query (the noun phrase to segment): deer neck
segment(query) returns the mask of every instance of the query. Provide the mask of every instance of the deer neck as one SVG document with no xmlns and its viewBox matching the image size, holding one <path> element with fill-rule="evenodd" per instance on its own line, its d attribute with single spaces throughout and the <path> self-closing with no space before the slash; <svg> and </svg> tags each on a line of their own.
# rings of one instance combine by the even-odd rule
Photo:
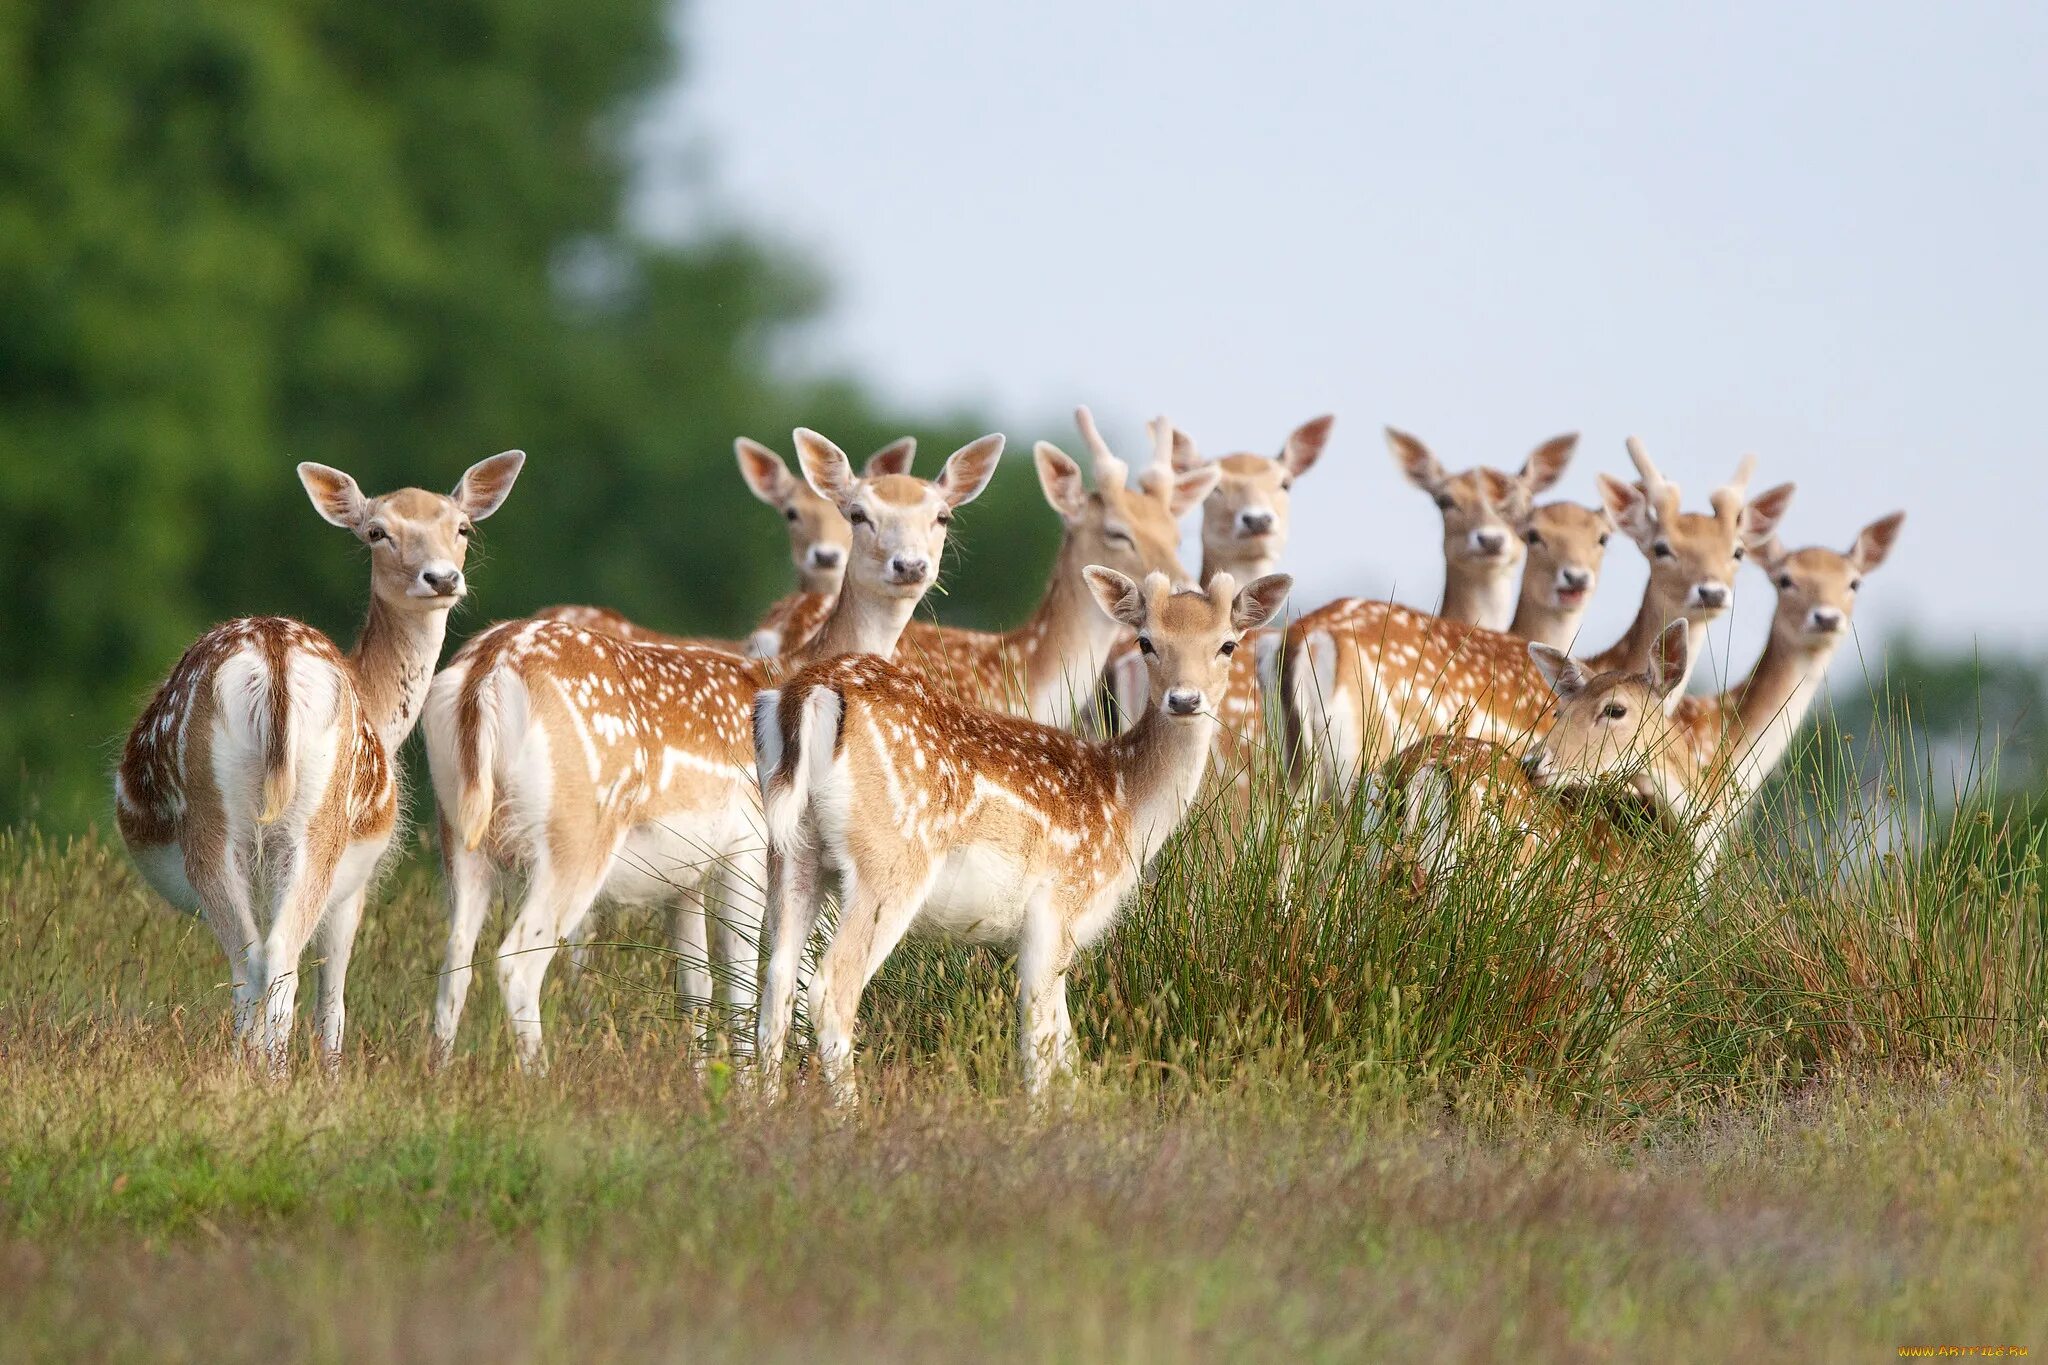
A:
<svg viewBox="0 0 2048 1365">
<path fill-rule="evenodd" d="M 1168 717 L 1154 701 L 1132 727 L 1109 744 L 1119 780 L 1119 790 L 1129 810 L 1135 866 L 1143 868 L 1184 819 L 1197 794 L 1214 741 L 1215 719 L 1209 712 L 1193 717 Z"/>
<path fill-rule="evenodd" d="M 1026 623 L 1008 637 L 1022 675 L 1032 719 L 1049 724 L 1062 724 L 1074 707 L 1088 703 L 1123 629 L 1097 606 L 1083 584 L 1081 554 L 1070 535 L 1063 539 L 1046 592 Z"/>
<path fill-rule="evenodd" d="M 1444 596 L 1437 615 L 1444 619 L 1461 622 L 1494 631 L 1505 630 L 1513 617 L 1515 608 L 1513 575 L 1507 566 L 1466 566 L 1447 563 Z"/>
<path fill-rule="evenodd" d="M 447 609 L 401 610 L 373 596 L 369 611 L 348 661 L 368 719 L 376 730 L 388 755 L 396 751 L 415 725 L 441 653 L 446 631 Z"/>
<path fill-rule="evenodd" d="M 1622 637 L 1607 649 L 1583 661 L 1586 667 L 1596 672 L 1639 669 L 1647 665 L 1656 642 L 1664 629 L 1680 615 L 1685 615 L 1693 631 L 1699 632 L 1703 626 L 1682 609 L 1666 605 L 1658 595 L 1653 581 L 1646 589 L 1638 613 Z M 1694 648 L 1688 651 L 1686 671 L 1673 689 L 1682 695 L 1705 649 L 1696 634 Z"/>
<path fill-rule="evenodd" d="M 1531 576 L 1525 572 L 1521 595 L 1508 633 L 1526 640 L 1543 643 L 1559 649 L 1568 649 L 1575 638 L 1586 609 L 1586 602 L 1575 608 L 1564 608 L 1542 602 L 1542 583 L 1531 581 Z"/>
<path fill-rule="evenodd" d="M 1205 542 L 1199 581 L 1205 588 L 1218 572 L 1228 572 L 1238 584 L 1242 585 L 1277 571 L 1281 557 L 1276 537 L 1266 537 L 1275 543 L 1269 551 L 1253 553 L 1226 546 L 1211 546 Z"/>
<path fill-rule="evenodd" d="M 1744 804 L 1780 762 L 1818 695 L 1838 640 L 1819 650 L 1787 643 L 1775 629 L 1750 676 L 1719 699 L 1728 728 L 1721 742 L 1728 759 L 1733 801 Z"/>
<path fill-rule="evenodd" d="M 848 654 L 870 654 L 891 659 L 902 633 L 923 596 L 886 596 L 868 589 L 849 577 L 843 584 L 827 618 L 811 640 L 789 653 L 800 663 L 817 662 Z"/>
</svg>

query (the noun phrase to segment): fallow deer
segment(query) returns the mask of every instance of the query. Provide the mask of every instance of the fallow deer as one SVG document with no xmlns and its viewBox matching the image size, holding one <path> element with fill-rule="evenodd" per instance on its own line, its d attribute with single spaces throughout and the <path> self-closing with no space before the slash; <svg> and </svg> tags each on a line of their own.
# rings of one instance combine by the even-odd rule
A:
<svg viewBox="0 0 2048 1365">
<path fill-rule="evenodd" d="M 1527 548 L 1517 609 L 1506 633 L 1559 648 L 1569 648 L 1575 640 L 1595 588 L 1614 521 L 1605 508 L 1596 509 L 1561 501 L 1530 508 L 1517 524 L 1518 536 Z"/>
<path fill-rule="evenodd" d="M 463 567 L 473 527 L 502 505 L 525 459 L 510 450 L 470 467 L 449 497 L 410 487 L 371 499 L 342 471 L 308 461 L 298 474 L 320 516 L 364 542 L 371 562 L 371 603 L 355 647 L 344 655 L 327 636 L 294 619 L 251 617 L 215 627 L 189 648 L 149 703 L 127 740 L 115 784 L 118 829 L 145 878 L 174 908 L 202 913 L 230 963 L 237 1037 L 276 1073 L 287 1069 L 300 957 L 316 931 L 324 949 L 317 1006 L 317 1038 L 326 1065 L 338 1063 L 344 1028 L 346 973 L 369 886 L 391 841 L 398 813 L 396 749 L 413 728 L 443 641 L 448 612 L 468 591 Z"/>
<path fill-rule="evenodd" d="M 843 654 L 889 654 L 910 614 L 936 577 L 952 512 L 981 493 L 996 466 L 1003 438 L 987 436 L 954 453 L 936 482 L 895 473 L 857 478 L 843 451 L 812 431 L 798 430 L 795 443 L 806 478 L 853 526 L 844 584 L 825 626 L 802 650 L 770 662 L 702 648 L 624 641 L 552 622 L 510 621 L 476 637 L 434 682 L 425 719 L 430 766 L 442 815 L 442 850 L 450 897 L 450 931 L 434 1022 L 436 1055 L 445 1059 L 455 1039 L 475 945 L 497 870 L 522 867 L 528 884 L 496 965 L 521 1063 L 541 1060 L 540 991 L 556 945 L 573 940 L 595 901 L 670 904 L 681 987 L 689 999 L 709 997 L 704 893 L 713 874 L 724 868 L 728 884 L 763 884 L 748 714 L 757 689 L 794 666 Z M 728 1001 L 742 1013 L 752 1004 L 755 964 L 751 934 L 735 928 L 725 916 Z"/>
<path fill-rule="evenodd" d="M 1533 498 L 1555 484 L 1567 467 L 1578 441 L 1576 433 L 1555 437 L 1536 448 L 1515 476 L 1485 466 L 1450 475 L 1421 440 L 1389 426 L 1385 432 L 1396 463 L 1410 482 L 1431 496 L 1442 513 L 1446 585 L 1436 616 L 1497 631 L 1507 629 L 1515 609 L 1515 579 L 1524 559 L 1524 545 L 1516 533 L 1515 522 Z"/>
<path fill-rule="evenodd" d="M 544 607 L 533 619 L 551 620 L 633 641 L 699 645 L 744 652 L 753 657 L 771 657 L 806 642 L 824 623 L 839 590 L 852 530 L 835 507 L 790 472 L 782 457 L 763 444 L 741 436 L 734 443 L 741 476 L 758 499 L 781 514 L 786 521 L 792 559 L 799 576 L 799 590 L 776 601 L 742 647 L 708 638 L 677 636 L 642 626 L 612 608 L 584 605 Z M 902 437 L 872 454 L 861 469 L 865 479 L 909 472 L 916 448 L 915 437 Z"/>
<path fill-rule="evenodd" d="M 1010 632 L 990 633 L 912 622 L 904 631 L 897 657 L 954 697 L 1046 723 L 1066 723 L 1095 696 L 1103 670 L 1119 638 L 1120 627 L 1095 609 L 1083 575 L 1086 565 L 1101 564 L 1136 576 L 1158 571 L 1176 582 L 1186 578 L 1178 554 L 1178 517 L 1208 496 L 1221 474 L 1210 466 L 1181 473 L 1172 467 L 1172 430 L 1154 431 L 1154 465 L 1136 480 L 1099 434 L 1088 408 L 1080 407 L 1075 419 L 1091 455 L 1096 488 L 1088 490 L 1078 465 L 1050 442 L 1039 442 L 1033 451 L 1045 497 L 1062 518 L 1063 534 L 1044 596 L 1028 621 Z"/>
<path fill-rule="evenodd" d="M 1101 937 L 1145 864 L 1182 820 L 1198 788 L 1213 740 L 1212 694 L 1224 684 L 1239 640 L 1277 613 L 1291 583 L 1283 574 L 1258 579 L 1240 591 L 1226 572 L 1205 588 L 1175 592 L 1165 574 L 1149 574 L 1142 587 L 1121 573 L 1091 564 L 1085 578 L 1103 613 L 1137 633 L 1151 673 L 1150 706 L 1134 727 L 1114 739 L 1092 742 L 1054 728 L 962 704 L 913 671 L 873 658 L 842 659 L 808 668 L 755 704 L 756 746 L 778 872 L 771 887 L 772 949 L 759 1020 L 758 1059 L 774 1087 L 792 1014 L 799 957 L 816 917 L 818 875 L 829 866 L 843 877 L 842 912 L 809 990 L 810 1014 L 829 1082 L 842 1103 L 855 1097 L 850 1069 L 855 1012 L 866 983 L 913 926 L 939 935 L 1017 946 L 1023 1075 L 1033 1091 L 1071 1064 L 1073 1044 L 1063 977 L 1075 953 Z"/>
<path fill-rule="evenodd" d="M 1341 598 L 1293 622 L 1284 645 L 1282 703 L 1295 779 L 1327 796 L 1349 797 L 1361 773 L 1419 739 L 1442 734 L 1467 734 L 1520 746 L 1541 728 L 1552 698 L 1518 638 L 1436 618 L 1384 601 Z M 1602 476 L 1599 481 L 1606 510 L 1649 559 L 1650 575 L 1638 615 L 1619 641 L 1586 661 L 1596 673 L 1642 667 L 1662 627 L 1681 616 L 1696 630 L 1725 613 L 1732 601 L 1734 574 L 1748 543 L 1766 539 L 1784 513 L 1795 487 L 1786 483 L 1744 502 L 1753 460 L 1744 459 L 1734 481 L 1714 491 L 1709 514 L 1683 513 L 1678 488 L 1664 479 L 1633 437 L 1628 448 L 1644 480 L 1635 486 Z"/>
</svg>

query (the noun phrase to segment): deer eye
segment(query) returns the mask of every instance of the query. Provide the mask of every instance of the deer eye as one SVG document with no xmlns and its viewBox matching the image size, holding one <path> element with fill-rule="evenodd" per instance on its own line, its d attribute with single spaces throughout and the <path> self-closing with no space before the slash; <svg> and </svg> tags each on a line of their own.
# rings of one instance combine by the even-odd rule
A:
<svg viewBox="0 0 2048 1365">
<path fill-rule="evenodd" d="M 1742 561 L 1745 557 L 1746 550 L 1739 545 L 1733 548 L 1732 556 L 1735 561 Z"/>
<path fill-rule="evenodd" d="M 1602 533 L 1598 539 L 1598 544 L 1604 548 L 1609 542 L 1609 533 Z"/>
<path fill-rule="evenodd" d="M 1675 552 L 1667 541 L 1660 540 L 1653 545 L 1653 553 L 1655 557 L 1662 559 L 1670 559 L 1675 558 Z"/>
<path fill-rule="evenodd" d="M 848 519 L 851 525 L 860 525 L 869 524 L 870 518 L 863 508 L 855 506 L 848 515 Z"/>
<path fill-rule="evenodd" d="M 1601 713 L 1604 718 L 1611 720 L 1619 720 L 1625 718 L 1627 714 L 1627 706 L 1617 702 L 1610 702 L 1603 709 Z"/>
<path fill-rule="evenodd" d="M 465 523 L 458 527 L 458 535 L 466 539 L 471 536 L 474 528 L 472 524 Z"/>
<path fill-rule="evenodd" d="M 942 511 L 937 515 L 936 520 L 937 524 L 941 526 L 945 526 L 949 525 L 952 518 L 951 511 Z"/>
<path fill-rule="evenodd" d="M 1436 507 L 1447 512 L 1455 509 L 1455 500 L 1448 495 L 1439 494 L 1435 498 Z"/>
<path fill-rule="evenodd" d="M 1794 578 L 1788 573 L 1779 575 L 1777 582 L 1777 586 L 1782 590 L 1791 590 L 1794 586 Z"/>
<path fill-rule="evenodd" d="M 1280 480 L 1279 487 L 1284 491 L 1291 490 L 1292 480 L 1290 477 L 1284 477 Z"/>
<path fill-rule="evenodd" d="M 1851 580 L 1848 587 L 1851 592 L 1859 591 L 1862 579 L 1859 577 Z"/>
<path fill-rule="evenodd" d="M 1238 647 L 1238 642 L 1233 640 L 1226 640 L 1220 647 L 1220 653 L 1226 657 L 1234 655 Z"/>
<path fill-rule="evenodd" d="M 795 507 L 785 509 L 785 518 L 792 523 L 798 520 L 799 514 Z"/>
<path fill-rule="evenodd" d="M 1135 542 L 1130 532 L 1120 528 L 1105 527 L 1103 533 L 1106 541 L 1135 547 Z"/>
<path fill-rule="evenodd" d="M 1148 637 L 1140 635 L 1136 641 L 1141 654 L 1148 656 L 1154 655 L 1156 651 L 1152 641 Z"/>
<path fill-rule="evenodd" d="M 1532 547 L 1538 546 L 1542 544 L 1542 538 L 1539 532 L 1532 529 L 1526 532 L 1523 537 L 1526 543 Z"/>
<path fill-rule="evenodd" d="M 365 537 L 366 541 L 373 544 L 388 540 L 388 534 L 383 527 L 373 525 L 366 530 Z"/>
</svg>

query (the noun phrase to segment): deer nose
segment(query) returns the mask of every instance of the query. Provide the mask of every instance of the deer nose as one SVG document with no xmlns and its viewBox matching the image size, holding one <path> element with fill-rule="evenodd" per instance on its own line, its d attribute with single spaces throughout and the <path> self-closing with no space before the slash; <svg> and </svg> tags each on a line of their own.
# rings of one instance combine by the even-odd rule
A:
<svg viewBox="0 0 2048 1365">
<path fill-rule="evenodd" d="M 1703 582 L 1695 586 L 1694 593 L 1699 606 L 1709 609 L 1720 609 L 1727 605 L 1731 596 L 1730 590 L 1725 584 Z"/>
<path fill-rule="evenodd" d="M 1501 530 L 1481 530 L 1472 533 L 1471 540 L 1474 547 L 1479 553 L 1490 556 L 1499 554 L 1506 545 L 1506 533 Z"/>
<path fill-rule="evenodd" d="M 1269 510 L 1255 510 L 1247 509 L 1239 513 L 1239 525 L 1243 534 L 1251 536 L 1263 535 L 1272 531 L 1275 523 L 1275 514 Z"/>
<path fill-rule="evenodd" d="M 1839 609 L 1825 608 L 1815 608 L 1810 615 L 1811 626 L 1817 631 L 1831 633 L 1839 631 L 1843 627 L 1845 620 L 1844 615 Z"/>
<path fill-rule="evenodd" d="M 888 562 L 889 576 L 894 583 L 903 584 L 924 581 L 930 566 L 930 560 L 922 555 L 897 554 L 892 556 Z"/>
<path fill-rule="evenodd" d="M 1177 687 L 1169 690 L 1165 695 L 1165 707 L 1170 713 L 1183 716 L 1196 714 L 1203 709 L 1204 701 L 1203 693 L 1199 689 Z"/>
<path fill-rule="evenodd" d="M 1592 578 L 1590 571 L 1580 568 L 1560 568 L 1559 577 L 1561 585 L 1568 590 L 1581 591 L 1591 585 Z"/>
<path fill-rule="evenodd" d="M 809 550 L 808 557 L 812 567 L 820 569 L 830 569 L 838 567 L 844 558 L 844 552 L 840 547 L 827 545 L 815 545 Z"/>
<path fill-rule="evenodd" d="M 461 571 L 452 567 L 430 567 L 422 570 L 419 576 L 422 584 L 435 596 L 448 596 L 456 594 L 461 588 L 463 581 Z"/>
</svg>

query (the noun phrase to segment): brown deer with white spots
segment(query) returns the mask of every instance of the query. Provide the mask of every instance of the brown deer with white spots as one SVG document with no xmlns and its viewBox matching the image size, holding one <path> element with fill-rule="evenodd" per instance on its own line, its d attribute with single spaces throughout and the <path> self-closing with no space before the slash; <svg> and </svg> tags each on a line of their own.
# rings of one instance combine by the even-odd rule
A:
<svg viewBox="0 0 2048 1365">
<path fill-rule="evenodd" d="M 1095 610 L 1083 574 L 1087 565 L 1100 564 L 1137 577 L 1156 571 L 1179 583 L 1186 577 L 1178 554 L 1180 515 L 1206 498 L 1221 476 L 1213 467 L 1180 472 L 1172 467 L 1170 427 L 1154 433 L 1154 464 L 1137 479 L 1101 437 L 1087 407 L 1077 409 L 1076 422 L 1091 454 L 1095 488 L 1089 491 L 1078 464 L 1050 442 L 1037 442 L 1033 457 L 1045 497 L 1062 519 L 1063 534 L 1044 596 L 1030 618 L 1014 631 L 991 633 L 912 622 L 905 630 L 896 657 L 956 698 L 1047 723 L 1068 723 L 1094 699 L 1104 667 L 1118 642 L 1121 628 Z"/>
<path fill-rule="evenodd" d="M 850 1068 L 856 1008 L 865 985 L 911 929 L 1017 947 L 1023 1074 L 1034 1092 L 1072 1063 L 1073 1043 L 1064 976 L 1075 954 L 1102 936 L 1144 865 L 1187 815 L 1214 742 L 1211 695 L 1224 684 L 1239 641 L 1277 613 L 1292 582 L 1282 574 L 1260 578 L 1240 591 L 1228 574 L 1178 594 L 1158 572 L 1139 584 L 1114 570 L 1088 565 L 1085 579 L 1102 612 L 1137 633 L 1151 673 L 1150 704 L 1134 728 L 1102 742 L 955 701 L 915 672 L 876 658 L 847 658 L 807 668 L 755 705 L 757 756 L 778 870 L 771 887 L 772 950 L 759 1019 L 757 1057 L 770 1090 L 776 1085 L 793 1009 L 800 955 L 816 919 L 819 876 L 829 867 L 842 877 L 841 912 L 809 990 L 809 1012 L 828 1079 L 842 1103 L 856 1097 Z"/>
<path fill-rule="evenodd" d="M 449 497 L 412 488 L 369 499 L 346 473 L 308 461 L 298 474 L 321 517 L 359 538 L 369 549 L 372 591 L 368 616 L 353 649 L 345 654 L 325 635 L 292 619 L 268 617 L 231 621 L 204 634 L 181 658 L 129 734 L 115 781 L 117 827 L 146 880 L 174 907 L 204 915 L 229 961 L 237 1036 L 275 1072 L 287 1069 L 300 957 L 316 931 L 324 949 L 317 1006 L 317 1038 L 324 1063 L 337 1064 L 343 1039 L 346 973 L 367 893 L 392 838 L 399 807 L 395 753 L 415 723 L 443 642 L 448 612 L 468 591 L 463 569 L 473 524 L 494 512 L 512 488 L 525 456 L 511 450 L 472 466 Z"/>
<path fill-rule="evenodd" d="M 1558 697 L 1554 717 L 1527 752 L 1478 739 L 1438 737 L 1407 749 L 1389 766 L 1395 792 L 1408 789 L 1409 821 L 1437 838 L 1470 831 L 1469 821 L 1482 818 L 1526 832 L 1530 855 L 1565 829 L 1563 813 L 1544 793 L 1584 787 L 1603 778 L 1625 776 L 1651 808 L 1691 833 L 1701 876 L 1709 874 L 1756 791 L 1782 759 L 1822 685 L 1828 666 L 1849 630 L 1863 576 L 1885 563 L 1905 518 L 1896 512 L 1866 526 L 1846 553 L 1817 546 L 1788 552 L 1773 534 L 1752 545 L 1751 560 L 1770 577 L 1778 595 L 1767 645 L 1747 679 L 1717 696 L 1689 696 L 1679 690 L 1691 668 L 1683 619 L 1665 629 L 1643 671 L 1600 671 L 1538 644 L 1529 645 L 1532 662 Z M 1625 850 L 1611 829 L 1598 821 L 1589 828 L 1594 852 L 1610 860 Z M 1420 784 L 1437 789 L 1419 805 L 1438 815 L 1417 815 Z M 1439 817 L 1456 806 L 1465 825 Z"/>
<path fill-rule="evenodd" d="M 1383 601 L 1341 598 L 1293 622 L 1284 647 L 1282 700 L 1290 758 L 1297 781 L 1328 797 L 1349 798 L 1360 775 L 1408 745 L 1429 736 L 1466 734 L 1522 747 L 1542 729 L 1552 697 L 1518 637 L 1434 617 Z M 1586 661 L 1597 673 L 1643 667 L 1663 626 L 1682 616 L 1696 631 L 1726 612 L 1732 601 L 1734 575 L 1747 546 L 1763 542 L 1774 530 L 1795 489 L 1787 483 L 1746 501 L 1752 459 L 1744 459 L 1735 479 L 1711 494 L 1712 513 L 1683 513 L 1678 488 L 1664 479 L 1633 437 L 1628 446 L 1643 482 L 1631 485 L 1602 475 L 1599 480 L 1605 510 L 1649 559 L 1650 575 L 1637 617 L 1619 641 Z"/>
<path fill-rule="evenodd" d="M 1614 521 L 1607 510 L 1561 501 L 1530 508 L 1518 521 L 1517 532 L 1527 551 L 1517 609 L 1506 633 L 1566 650 L 1573 644 L 1595 589 Z"/>
<path fill-rule="evenodd" d="M 748 710 L 758 689 L 796 665 L 844 654 L 887 654 L 936 575 L 953 511 L 979 494 L 996 468 L 1003 438 L 987 436 L 955 452 L 935 482 L 895 473 L 858 478 L 842 450 L 812 431 L 796 432 L 797 454 L 813 490 L 833 502 L 852 527 L 844 583 L 824 628 L 799 651 L 770 662 L 699 647 L 625 641 L 554 622 L 510 621 L 478 635 L 434 681 L 424 727 L 440 817 L 451 926 L 433 1024 L 436 1057 L 446 1058 L 456 1037 L 476 941 L 498 872 L 523 870 L 526 887 L 496 965 L 521 1063 L 541 1061 L 540 989 L 557 944 L 574 941 L 595 902 L 668 905 L 682 993 L 691 1001 L 710 997 L 705 894 L 715 876 L 724 876 L 728 903 L 720 922 L 728 1003 L 744 1013 L 754 994 L 755 951 L 738 891 L 764 882 Z"/>
<path fill-rule="evenodd" d="M 1484 466 L 1451 475 L 1421 441 L 1390 426 L 1385 431 L 1393 457 L 1408 481 L 1432 497 L 1442 514 L 1446 586 L 1436 616 L 1496 631 L 1507 629 L 1515 609 L 1515 581 L 1524 559 L 1524 544 L 1516 532 L 1516 522 L 1534 497 L 1558 482 L 1567 467 L 1579 440 L 1576 434 L 1561 435 L 1538 446 L 1515 476 Z"/>
<path fill-rule="evenodd" d="M 1228 572 L 1236 582 L 1248 582 L 1278 570 L 1290 534 L 1292 485 L 1317 463 L 1328 443 L 1335 417 L 1325 414 L 1296 427 L 1274 457 L 1242 452 L 1207 461 L 1187 432 L 1173 431 L 1173 466 L 1182 474 L 1213 466 L 1221 477 L 1204 502 L 1201 526 L 1202 564 L 1199 581 L 1205 585 L 1219 572 Z M 1217 720 L 1216 751 L 1209 770 L 1210 782 L 1230 787 L 1232 808 L 1241 814 L 1251 804 L 1253 776 L 1266 743 L 1265 695 L 1274 683 L 1282 632 L 1267 626 L 1252 633 L 1234 654 L 1228 683 L 1214 699 Z M 1143 711 L 1149 686 L 1146 664 L 1133 639 L 1119 646 L 1108 671 L 1111 696 L 1119 718 L 1134 719 Z"/>
<path fill-rule="evenodd" d="M 541 609 L 532 619 L 552 620 L 634 641 L 705 645 L 742 652 L 754 657 L 771 657 L 803 644 L 823 626 L 839 591 L 852 530 L 838 509 L 790 472 L 782 457 L 763 444 L 741 436 L 734 444 L 742 479 L 758 499 L 782 515 L 787 525 L 791 556 L 799 577 L 799 590 L 776 601 L 742 646 L 710 639 L 672 635 L 642 626 L 614 609 L 587 605 L 563 605 Z M 872 479 L 887 474 L 908 474 L 915 454 L 916 438 L 902 437 L 872 454 L 862 467 L 862 477 Z"/>
</svg>

